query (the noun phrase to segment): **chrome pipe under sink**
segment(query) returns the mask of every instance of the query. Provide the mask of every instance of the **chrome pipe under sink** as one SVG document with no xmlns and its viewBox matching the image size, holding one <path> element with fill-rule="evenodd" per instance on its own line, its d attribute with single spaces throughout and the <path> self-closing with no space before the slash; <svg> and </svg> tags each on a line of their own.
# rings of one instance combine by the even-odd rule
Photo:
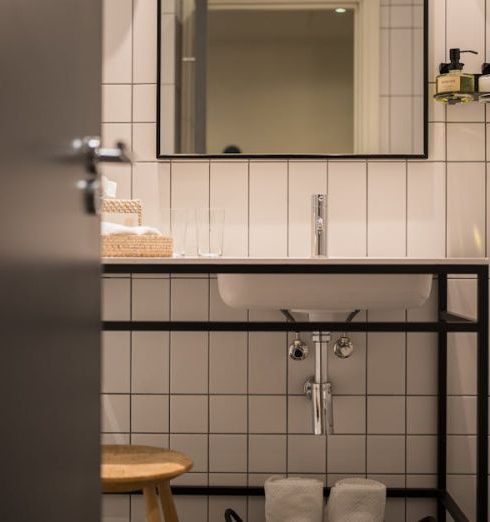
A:
<svg viewBox="0 0 490 522">
<path fill-rule="evenodd" d="M 332 384 L 326 380 L 328 375 L 328 356 L 327 351 L 331 336 L 330 332 L 313 332 L 312 336 L 312 340 L 315 346 L 315 375 L 308 380 L 305 384 L 305 394 L 312 402 L 313 431 L 315 435 L 328 434 L 333 434 L 333 418 Z"/>
</svg>

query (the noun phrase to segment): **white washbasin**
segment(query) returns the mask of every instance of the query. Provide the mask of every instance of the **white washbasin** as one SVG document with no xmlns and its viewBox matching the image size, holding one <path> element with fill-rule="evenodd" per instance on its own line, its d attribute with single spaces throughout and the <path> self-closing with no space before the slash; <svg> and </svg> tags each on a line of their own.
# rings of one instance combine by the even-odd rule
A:
<svg viewBox="0 0 490 522">
<path fill-rule="evenodd" d="M 413 308 L 422 306 L 430 295 L 432 283 L 432 274 L 271 274 L 218 274 L 219 293 L 224 302 L 232 308 L 256 309 L 293 310 L 317 314 L 322 311 L 329 312 L 350 312 L 354 310 L 388 310 Z"/>
</svg>

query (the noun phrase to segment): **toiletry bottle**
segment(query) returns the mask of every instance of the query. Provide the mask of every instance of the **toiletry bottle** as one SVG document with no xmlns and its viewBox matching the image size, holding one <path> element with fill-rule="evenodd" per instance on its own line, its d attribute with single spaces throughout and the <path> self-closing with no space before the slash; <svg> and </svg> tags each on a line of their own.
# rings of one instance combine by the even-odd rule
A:
<svg viewBox="0 0 490 522">
<path fill-rule="evenodd" d="M 436 79 L 436 93 L 435 98 L 439 101 L 452 104 L 460 102 L 468 102 L 474 100 L 475 84 L 475 77 L 473 74 L 463 73 L 464 64 L 460 62 L 460 57 L 461 53 L 469 53 L 478 54 L 474 51 L 468 50 L 461 51 L 458 47 L 450 50 L 450 63 L 441 63 L 439 68 L 440 74 Z"/>
<path fill-rule="evenodd" d="M 479 98 L 481 102 L 490 103 L 490 63 L 483 63 L 482 68 L 482 73 L 478 80 L 478 86 Z"/>
</svg>

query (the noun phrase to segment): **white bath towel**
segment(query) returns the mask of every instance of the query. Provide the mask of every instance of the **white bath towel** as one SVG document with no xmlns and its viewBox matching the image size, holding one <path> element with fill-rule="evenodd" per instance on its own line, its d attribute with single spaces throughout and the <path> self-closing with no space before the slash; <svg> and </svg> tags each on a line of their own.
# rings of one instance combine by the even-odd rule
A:
<svg viewBox="0 0 490 522">
<path fill-rule="evenodd" d="M 103 236 L 112 235 L 123 235 L 127 234 L 142 235 L 162 235 L 158 229 L 152 227 L 142 226 L 128 226 L 114 223 L 106 222 L 101 222 L 101 233 Z"/>
<path fill-rule="evenodd" d="M 331 489 L 326 511 L 327 515 L 326 522 L 383 522 L 386 502 L 386 486 L 378 481 L 359 478 L 348 478 L 336 482 L 333 488 Z"/>
<path fill-rule="evenodd" d="M 270 476 L 265 483 L 265 500 L 266 522 L 322 522 L 324 501 L 323 500 L 323 485 L 321 481 L 316 479 L 295 477 L 286 478 L 281 476 Z"/>
</svg>

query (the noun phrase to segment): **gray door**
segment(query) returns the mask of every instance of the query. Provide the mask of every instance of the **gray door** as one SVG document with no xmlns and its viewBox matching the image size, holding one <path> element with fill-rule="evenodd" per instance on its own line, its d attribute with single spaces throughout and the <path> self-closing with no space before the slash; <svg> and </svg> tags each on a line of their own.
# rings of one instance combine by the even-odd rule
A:
<svg viewBox="0 0 490 522">
<path fill-rule="evenodd" d="M 100 385 L 98 219 L 85 211 L 78 182 L 88 178 L 82 161 L 69 161 L 71 142 L 75 137 L 100 134 L 100 106 L 101 0 L 1 0 L 0 5 L 0 374 L 0 521 L 5 522 L 94 522 L 99 520 L 99 389 Z"/>
</svg>

